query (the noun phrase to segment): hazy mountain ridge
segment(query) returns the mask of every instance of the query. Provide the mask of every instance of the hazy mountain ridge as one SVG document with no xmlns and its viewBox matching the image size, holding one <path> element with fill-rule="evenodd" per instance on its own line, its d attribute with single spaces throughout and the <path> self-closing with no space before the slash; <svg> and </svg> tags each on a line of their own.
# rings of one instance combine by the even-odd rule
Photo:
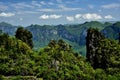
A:
<svg viewBox="0 0 120 80">
<path fill-rule="evenodd" d="M 82 24 L 68 25 L 55 25 L 57 26 L 49 25 L 42 25 L 44 26 L 38 25 L 31 25 L 25 28 L 31 31 L 33 35 L 34 46 L 37 50 L 39 47 L 43 47 L 46 46 L 49 42 L 49 41 L 54 39 L 55 40 L 62 39 L 66 41 L 72 45 L 74 50 L 75 49 L 78 52 L 82 52 L 83 54 L 85 53 L 85 49 L 81 49 L 81 47 L 84 47 L 86 43 L 86 33 L 87 29 L 91 27 L 92 28 L 98 28 L 107 38 L 118 39 L 118 35 L 120 28 L 120 22 L 112 23 L 107 22 L 103 23 L 101 23 L 96 21 L 92 21 L 90 22 L 86 22 Z M 0 24 L 0 29 L 4 31 L 5 32 L 6 32 L 11 35 L 14 35 L 17 28 L 17 25 L 16 27 L 7 23 L 3 22 L 1 23 Z M 108 33 L 110 34 L 107 34 Z"/>
<path fill-rule="evenodd" d="M 0 30 L 2 30 L 2 31 L 7 33 L 11 35 L 14 35 L 16 30 L 17 30 L 17 26 L 14 26 L 10 24 L 5 22 L 1 22 L 0 25 Z"/>
<path fill-rule="evenodd" d="M 119 38 L 120 28 L 120 22 L 117 22 L 113 24 L 104 28 L 101 32 L 105 35 L 105 37 L 112 39 L 118 39 Z M 110 34 L 107 34 L 108 33 Z"/>
</svg>

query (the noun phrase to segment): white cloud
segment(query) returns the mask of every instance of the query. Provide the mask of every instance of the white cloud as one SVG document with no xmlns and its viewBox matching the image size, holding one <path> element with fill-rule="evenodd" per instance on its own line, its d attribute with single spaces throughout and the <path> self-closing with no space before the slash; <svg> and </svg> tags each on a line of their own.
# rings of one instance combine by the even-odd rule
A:
<svg viewBox="0 0 120 80">
<path fill-rule="evenodd" d="M 81 8 L 70 8 L 63 5 L 59 5 L 58 7 L 62 10 L 60 11 L 70 11 L 77 10 L 81 10 Z"/>
<path fill-rule="evenodd" d="M 44 9 L 40 8 L 42 9 L 37 9 L 37 11 L 48 12 L 57 12 L 68 11 L 81 10 L 81 8 L 69 8 L 62 5 L 59 5 L 59 9 L 47 8 Z"/>
<path fill-rule="evenodd" d="M 107 19 L 112 19 L 114 18 L 110 15 L 108 15 L 103 18 Z"/>
<path fill-rule="evenodd" d="M 70 16 L 68 16 L 65 18 L 69 21 L 74 21 L 74 17 Z"/>
<path fill-rule="evenodd" d="M 45 9 L 39 9 L 36 11 L 48 12 L 54 12 L 58 10 L 52 9 L 47 8 Z"/>
<path fill-rule="evenodd" d="M 41 8 L 37 9 L 37 11 L 46 12 L 56 12 L 69 11 L 81 10 L 81 8 L 73 8 L 67 7 L 63 5 L 59 4 L 61 5 L 58 5 L 58 9 L 50 8 Z M 56 5 L 53 3 L 48 3 L 48 5 Z"/>
<path fill-rule="evenodd" d="M 72 21 L 80 19 L 89 20 L 97 20 L 102 19 L 102 16 L 98 14 L 94 13 L 87 13 L 83 14 L 77 14 L 73 16 L 68 16 L 65 18 L 69 21 Z M 109 17 L 110 17 L 110 16 L 109 15 Z"/>
<path fill-rule="evenodd" d="M 40 12 L 34 11 L 17 11 L 16 14 L 35 14 Z"/>
<path fill-rule="evenodd" d="M 84 14 L 77 14 L 75 15 L 75 19 L 80 19 L 93 20 L 97 20 L 102 19 L 102 16 L 98 14 L 94 13 L 86 13 Z"/>
<path fill-rule="evenodd" d="M 91 13 L 93 14 L 89 13 L 86 13 L 88 14 L 83 14 L 82 17 L 84 19 L 91 20 L 95 20 L 102 19 L 101 15 L 95 14 L 97 13 Z"/>
<path fill-rule="evenodd" d="M 45 15 L 42 15 L 38 18 L 41 19 L 49 19 L 49 16 L 44 14 Z"/>
<path fill-rule="evenodd" d="M 77 19 L 79 19 L 83 16 L 80 14 L 76 14 L 75 17 Z"/>
<path fill-rule="evenodd" d="M 33 8 L 34 6 L 28 4 L 23 2 L 19 3 L 15 3 L 11 5 L 13 7 L 17 9 L 21 9 L 28 8 Z"/>
<path fill-rule="evenodd" d="M 2 12 L 1 14 L 0 12 L 0 17 L 10 17 L 16 15 L 13 13 L 6 13 Z"/>
<path fill-rule="evenodd" d="M 103 5 L 100 7 L 107 9 L 116 8 L 120 8 L 120 4 L 116 3 L 112 3 L 112 4 Z"/>
<path fill-rule="evenodd" d="M 64 16 L 66 19 L 66 20 L 71 21 L 80 20 L 78 19 L 89 20 L 94 20 L 107 19 L 112 19 L 114 18 L 110 15 L 102 16 L 96 13 L 87 13 L 83 14 L 78 14 L 71 16 L 66 16 L 68 15 Z M 62 15 L 58 15 L 54 14 L 50 15 L 43 14 L 45 15 L 42 15 L 38 18 L 41 19 L 45 19 L 43 20 L 50 19 L 58 19 L 62 17 Z"/>
<path fill-rule="evenodd" d="M 61 17 L 61 15 L 58 15 L 55 14 L 48 16 L 52 19 L 57 19 Z"/>
<path fill-rule="evenodd" d="M 43 14 L 45 15 L 42 15 L 38 18 L 41 19 L 57 19 L 62 17 L 62 15 L 57 15 L 55 14 L 49 15 Z"/>
</svg>

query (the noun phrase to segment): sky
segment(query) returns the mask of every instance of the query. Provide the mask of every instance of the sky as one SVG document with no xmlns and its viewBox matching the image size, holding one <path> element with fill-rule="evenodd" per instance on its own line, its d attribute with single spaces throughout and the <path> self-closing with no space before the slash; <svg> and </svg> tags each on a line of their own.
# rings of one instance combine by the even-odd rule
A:
<svg viewBox="0 0 120 80">
<path fill-rule="evenodd" d="M 14 25 L 18 25 L 27 26 L 32 24 L 49 25 L 67 24 L 77 24 L 82 23 L 88 21 L 120 21 L 120 0 L 0 0 L 0 22 L 7 22 Z"/>
</svg>

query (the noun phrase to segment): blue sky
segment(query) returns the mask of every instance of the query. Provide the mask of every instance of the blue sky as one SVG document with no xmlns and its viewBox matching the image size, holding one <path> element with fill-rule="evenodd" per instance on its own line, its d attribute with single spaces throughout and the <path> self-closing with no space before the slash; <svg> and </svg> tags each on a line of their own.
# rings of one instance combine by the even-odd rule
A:
<svg viewBox="0 0 120 80">
<path fill-rule="evenodd" d="M 3 21 L 10 23 L 14 25 L 18 25 L 27 26 L 31 24 L 38 24 L 42 25 L 47 24 L 53 25 L 62 24 L 71 24 L 82 23 L 86 21 L 119 21 L 120 19 L 120 0 L 0 0 L 0 22 L 4 22 Z"/>
</svg>

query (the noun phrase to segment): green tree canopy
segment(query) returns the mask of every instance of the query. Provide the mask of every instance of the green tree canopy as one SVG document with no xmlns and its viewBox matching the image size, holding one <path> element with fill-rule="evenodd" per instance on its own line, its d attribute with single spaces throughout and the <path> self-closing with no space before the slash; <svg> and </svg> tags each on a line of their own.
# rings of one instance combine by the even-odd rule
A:
<svg viewBox="0 0 120 80">
<path fill-rule="evenodd" d="M 120 72 L 119 65 L 120 67 L 120 46 L 117 41 L 114 40 L 104 39 L 100 41 L 98 46 L 96 50 L 96 53 L 98 54 L 95 55 L 96 59 L 96 65 L 98 65 L 98 67 L 103 69 L 108 70 L 109 73 L 114 73 L 115 70 L 115 73 L 118 72 L 116 73 Z"/>
<path fill-rule="evenodd" d="M 86 63 L 86 61 L 81 55 L 76 53 L 76 54 L 72 51 L 71 46 L 64 41 L 62 40 L 57 40 L 59 41 L 52 40 L 48 45 L 48 46 L 44 48 L 44 49 L 40 51 L 38 55 L 37 55 L 35 59 L 36 63 L 37 64 L 35 65 L 40 67 L 37 67 L 35 71 L 39 74 L 36 75 L 39 77 L 43 77 L 43 79 L 47 80 L 51 79 L 49 80 L 91 80 L 89 79 L 94 80 L 94 71 L 93 69 L 87 61 Z"/>
<path fill-rule="evenodd" d="M 22 28 L 24 27 L 19 27 L 16 32 L 15 37 L 21 40 L 27 44 L 32 48 L 33 48 L 32 33 L 26 29 Z"/>
</svg>

